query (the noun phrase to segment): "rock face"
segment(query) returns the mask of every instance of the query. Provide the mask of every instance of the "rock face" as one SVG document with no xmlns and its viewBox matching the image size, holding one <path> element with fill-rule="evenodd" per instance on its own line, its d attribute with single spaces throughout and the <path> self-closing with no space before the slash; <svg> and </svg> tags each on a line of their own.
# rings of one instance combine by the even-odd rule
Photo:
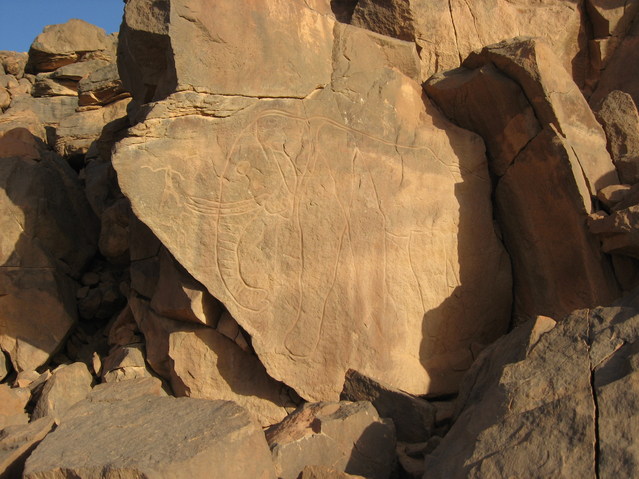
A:
<svg viewBox="0 0 639 479">
<path fill-rule="evenodd" d="M 586 227 L 586 219 L 593 209 L 592 198 L 599 190 L 619 182 L 614 166 L 606 149 L 606 137 L 581 93 L 548 46 L 537 39 L 519 38 L 489 46 L 469 56 L 461 69 L 433 76 L 425 86 L 427 92 L 447 114 L 462 126 L 478 132 L 486 141 L 491 169 L 496 177 L 495 198 L 498 216 L 513 263 L 516 318 L 526 319 L 542 314 L 560 318 L 577 308 L 609 303 L 617 297 L 618 293 L 610 265 L 600 252 L 598 242 Z"/>
<path fill-rule="evenodd" d="M 382 422 L 370 402 L 342 402 L 307 404 L 288 417 L 281 423 L 267 430 L 266 435 L 273 457 L 278 477 L 285 479 L 296 479 L 306 465 L 329 466 L 337 471 L 358 475 L 373 479 L 386 479 L 391 474 L 395 445 L 395 436 L 392 422 Z"/>
<path fill-rule="evenodd" d="M 636 354 L 639 337 L 639 317 L 637 313 L 637 298 L 636 293 L 619 306 L 577 311 L 558 325 L 548 318 L 540 318 L 527 323 L 492 345 L 482 354 L 465 379 L 458 401 L 458 415 L 455 425 L 426 462 L 424 478 L 501 477 L 631 477 L 637 474 L 637 433 L 634 417 L 626 415 L 636 407 Z"/>
<path fill-rule="evenodd" d="M 178 399 L 147 396 L 141 398 L 115 402 L 101 401 L 80 403 L 63 423 L 41 443 L 27 461 L 23 477 L 30 479 L 44 479 L 61 477 L 93 478 L 104 473 L 122 478 L 157 478 L 170 476 L 176 478 L 215 477 L 220 478 L 275 478 L 267 445 L 259 427 L 251 421 L 245 410 L 230 402 L 182 398 Z M 149 437 L 162 437 L 162 447 L 154 441 L 148 441 Z M 251 460 L 246 461 L 246 451 L 250 451 Z"/>
<path fill-rule="evenodd" d="M 96 251 L 96 220 L 89 208 L 78 181 L 68 165 L 56 158 L 40 161 L 10 158 L 4 158 L 0 163 L 0 200 L 4 214 L 2 218 L 2 236 L 0 262 L 3 266 L 0 276 L 0 317 L 0 348 L 9 354 L 14 367 L 18 371 L 35 369 L 45 363 L 61 344 L 77 317 L 74 297 L 76 288 L 73 278 L 77 276 Z"/>
<path fill-rule="evenodd" d="M 419 48 L 422 66 L 422 79 L 426 79 L 435 73 L 455 68 L 473 51 L 490 44 L 521 35 L 540 37 L 547 41 L 557 53 L 562 64 L 581 87 L 585 84 L 589 66 L 586 28 L 583 19 L 586 2 L 566 2 L 555 0 L 541 2 L 497 0 L 485 0 L 473 2 L 457 0 L 360 0 L 354 10 L 351 23 L 380 33 L 415 42 Z"/>
<path fill-rule="evenodd" d="M 340 24 L 296 1 L 271 11 L 266 1 L 253 2 L 239 9 L 220 4 L 205 13 L 199 1 L 173 1 L 169 3 L 132 1 L 127 4 L 120 45 L 132 45 L 120 56 L 120 69 L 132 75 L 123 79 L 138 101 L 167 98 L 146 106 L 128 136 L 118 144 L 113 159 L 123 191 L 130 198 L 135 214 L 146 223 L 179 262 L 219 300 L 251 337 L 254 349 L 271 376 L 286 383 L 307 399 L 337 399 L 346 369 L 355 368 L 372 377 L 412 393 L 454 392 L 461 371 L 471 363 L 470 341 L 490 342 L 505 329 L 510 309 L 510 269 L 508 259 L 493 230 L 489 180 L 480 139 L 451 125 L 423 98 L 418 84 L 403 74 L 413 46 Z M 155 53 L 171 60 L 164 71 L 136 71 L 133 64 L 146 68 L 140 53 L 164 46 Z M 247 37 L 232 26 L 254 16 L 268 20 L 269 27 Z M 261 65 L 267 76 L 253 74 L 251 56 L 242 54 L 248 41 L 261 56 Z M 279 56 L 266 51 L 266 47 L 296 52 L 284 68 Z M 213 75 L 230 54 L 238 55 L 225 74 Z M 207 52 L 207 61 L 198 62 L 181 52 L 193 50 Z M 298 29 L 291 30 L 288 19 L 294 17 Z M 224 41 L 211 41 L 212 32 Z"/>
</svg>

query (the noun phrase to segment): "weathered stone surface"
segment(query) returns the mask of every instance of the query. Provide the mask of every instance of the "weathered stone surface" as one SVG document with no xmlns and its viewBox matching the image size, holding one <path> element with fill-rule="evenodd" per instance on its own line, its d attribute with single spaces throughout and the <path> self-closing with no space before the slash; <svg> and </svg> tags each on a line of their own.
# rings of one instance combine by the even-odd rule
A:
<svg viewBox="0 0 639 479">
<path fill-rule="evenodd" d="M 35 97 L 66 96 L 77 97 L 77 82 L 73 80 L 52 78 L 51 74 L 47 73 L 41 73 L 37 75 L 35 84 L 33 85 L 32 94 Z"/>
<path fill-rule="evenodd" d="M 50 78 L 60 80 L 69 80 L 78 82 L 107 66 L 115 67 L 116 65 L 105 60 L 96 59 L 69 64 L 59 68 L 49 74 Z M 79 90 L 79 84 L 76 84 L 76 90 Z M 42 75 L 48 75 L 46 74 L 38 74 L 36 78 Z"/>
<path fill-rule="evenodd" d="M 619 180 L 607 150 L 605 134 L 580 91 L 553 51 L 550 45 L 538 39 L 520 37 L 483 48 L 481 52 L 471 54 L 463 64 L 468 68 L 478 68 L 490 62 L 500 70 L 519 84 L 530 102 L 537 118 L 542 126 L 551 125 L 566 138 L 577 159 L 579 167 L 584 172 L 575 171 L 575 176 L 583 176 L 592 196 L 596 195 L 597 190 L 612 184 L 618 184 Z M 584 198 L 584 203 L 589 204 L 588 198 Z"/>
<path fill-rule="evenodd" d="M 272 454 L 278 476 L 284 479 L 296 479 L 306 465 L 328 466 L 336 470 L 373 479 L 388 478 L 392 470 L 395 448 L 395 433 L 392 423 L 380 420 L 371 402 L 351 402 L 330 403 L 307 403 L 279 424 L 267 430 L 266 435 Z"/>
<path fill-rule="evenodd" d="M 7 112 L 22 112 L 29 111 L 35 114 L 45 126 L 51 126 L 56 127 L 66 118 L 75 114 L 78 103 L 77 97 L 55 97 L 35 98 L 28 96 L 20 96 L 12 99 L 11 107 Z"/>
<path fill-rule="evenodd" d="M 506 0 L 485 0 L 477 2 L 467 2 L 462 0 L 360 0 L 353 15 L 352 23 L 380 33 L 414 41 L 418 47 L 422 62 L 422 79 L 425 80 L 437 72 L 456 68 L 468 54 L 489 44 L 522 35 L 544 38 L 558 55 L 560 62 L 580 86 L 584 86 L 588 67 L 588 46 L 585 26 L 582 19 L 585 13 L 583 2 L 566 2 L 559 0 L 536 2 L 525 0 L 512 1 Z"/>
<path fill-rule="evenodd" d="M 66 476 L 87 479 L 102 475 L 106 469 L 110 476 L 123 479 L 145 477 L 149 479 L 167 477 L 177 478 L 215 477 L 222 479 L 254 478 L 267 479 L 275 478 L 269 452 L 261 430 L 241 407 L 227 401 L 210 401 L 187 398 L 163 398 L 148 396 L 126 401 L 106 402 L 85 402 L 76 406 L 65 421 L 39 445 L 26 462 L 24 474 L 25 479 L 51 479 Z"/>
<path fill-rule="evenodd" d="M 63 66 L 80 60 L 89 53 L 104 52 L 104 57 L 108 56 L 112 46 L 112 42 L 103 29 L 78 19 L 72 19 L 63 24 L 51 25 L 44 28 L 43 32 L 35 39 L 30 48 L 27 69 L 36 72 L 51 71 Z"/>
<path fill-rule="evenodd" d="M 6 384 L 0 384 L 0 403 L 2 406 L 0 409 L 0 430 L 6 427 L 21 424 L 25 424 L 30 420 L 25 410 L 26 405 L 29 400 L 31 395 L 29 390 L 24 388 L 11 388 Z"/>
<path fill-rule="evenodd" d="M 233 400 L 245 408 L 264 426 L 274 424 L 282 420 L 286 415 L 286 408 L 292 405 L 285 387 L 268 376 L 262 365 L 254 354 L 243 351 L 235 344 L 213 329 L 192 323 L 180 322 L 161 317 L 151 310 L 143 300 L 134 298 L 130 303 L 137 322 L 146 339 L 147 359 L 154 370 L 169 381 L 174 393 L 179 396 L 187 396 L 196 398 Z"/>
<path fill-rule="evenodd" d="M 53 418 L 42 418 L 29 424 L 7 427 L 0 430 L 0 479 L 9 479 L 21 477 L 26 459 L 41 440 L 50 432 L 54 425 Z"/>
<path fill-rule="evenodd" d="M 162 397 L 167 395 L 162 388 L 162 382 L 158 379 L 154 377 L 146 377 L 142 378 L 136 378 L 106 383 L 96 385 L 88 395 L 85 401 L 94 402 L 113 402 L 118 401 L 131 400 L 145 396 L 155 396 Z"/>
<path fill-rule="evenodd" d="M 104 360 L 102 369 L 103 371 L 102 377 L 104 382 L 108 383 L 140 378 L 151 377 L 151 374 L 146 365 L 144 353 L 145 353 L 143 345 L 129 345 L 114 348 Z"/>
<path fill-rule="evenodd" d="M 356 371 L 349 370 L 346 375 L 344 386 L 341 396 L 341 400 L 352 401 L 367 401 L 371 402 L 381 417 L 392 419 L 396 429 L 397 439 L 401 441 L 416 443 L 425 441 L 431 436 L 435 420 L 435 408 L 426 401 L 388 387 L 362 375 Z"/>
<path fill-rule="evenodd" d="M 485 141 L 491 170 L 498 176 L 502 176 L 521 151 L 540 131 L 541 127 L 529 102 L 519 85 L 500 72 L 491 63 L 473 70 L 460 68 L 435 75 L 428 80 L 424 86 L 426 92 L 448 117 L 464 128 L 478 133 Z"/>
<path fill-rule="evenodd" d="M 83 155 L 87 153 L 91 144 L 99 138 L 104 127 L 110 123 L 126 117 L 127 106 L 130 100 L 122 100 L 97 109 L 74 113 L 61 120 L 56 132 L 55 148 L 58 153 L 63 156 Z"/>
<path fill-rule="evenodd" d="M 605 207 L 609 208 L 613 207 L 624 199 L 631 191 L 632 187 L 626 184 L 627 185 L 612 185 L 605 188 L 601 190 L 597 193 L 597 198 Z"/>
<path fill-rule="evenodd" d="M 602 250 L 607 253 L 611 253 L 627 255 L 639 259 L 639 205 L 634 205 L 626 208 L 614 211 L 609 215 L 602 212 L 595 213 L 589 217 L 589 227 L 592 232 L 600 237 L 602 241 Z"/>
<path fill-rule="evenodd" d="M 11 370 L 11 364 L 9 359 L 5 354 L 4 352 L 0 351 L 0 382 L 4 380 L 7 376 Z"/>
<path fill-rule="evenodd" d="M 129 94 L 125 89 L 120 78 L 116 64 L 111 64 L 97 70 L 80 81 L 78 86 L 79 106 L 100 105 L 104 105 L 129 96 Z"/>
<path fill-rule="evenodd" d="M 622 182 L 629 184 L 639 183 L 639 114 L 632 98 L 629 94 L 616 90 L 609 93 L 605 98 L 600 107 L 596 112 L 597 119 L 603 126 L 608 142 L 608 147 Z"/>
<path fill-rule="evenodd" d="M 633 21 L 628 32 L 623 38 L 616 49 L 611 49 L 615 53 L 609 54 L 610 58 L 602 73 L 599 81 L 597 87 L 589 99 L 590 104 L 596 107 L 611 92 L 615 90 L 623 91 L 629 94 L 633 97 L 635 104 L 639 104 L 639 84 L 636 80 L 639 75 L 639 24 L 636 20 L 639 14 L 635 12 Z M 636 12 L 636 2 L 627 2 Z"/>
<path fill-rule="evenodd" d="M 28 54 L 24 52 L 4 51 L 0 51 L 0 62 L 3 66 L 6 73 L 14 76 L 17 78 L 23 78 L 25 67 L 28 60 Z"/>
<path fill-rule="evenodd" d="M 639 335 L 638 295 L 636 291 L 617 306 L 577 311 L 555 326 L 550 318 L 542 318 L 525 324 L 492 345 L 482 354 L 469 373 L 460 392 L 457 420 L 438 448 L 427 458 L 424 478 L 501 477 L 634 477 L 637 473 L 638 456 L 636 420 L 629 412 L 636 408 L 636 354 Z"/>
<path fill-rule="evenodd" d="M 136 100 L 143 102 L 166 97 L 170 93 L 177 90 L 194 90 L 221 94 L 269 97 L 303 97 L 330 82 L 333 20 L 330 16 L 309 8 L 301 1 L 281 2 L 275 6 L 263 1 L 244 3 L 217 2 L 213 5 L 201 0 L 151 2 L 150 0 L 135 0 L 127 2 L 119 40 L 118 64 L 125 85 Z M 169 44 L 172 52 L 171 59 L 164 54 Z"/>
<path fill-rule="evenodd" d="M 619 295 L 610 266 L 600 252 L 597 239 L 586 227 L 587 213 L 580 197 L 578 181 L 580 173 L 574 151 L 558 133 L 545 128 L 522 152 L 499 182 L 496 189 L 496 205 L 505 240 L 512 258 L 515 290 L 514 314 L 517 322 L 540 314 L 560 318 L 578 308 L 612 303 Z"/>
<path fill-rule="evenodd" d="M 639 3 L 635 0 L 588 0 L 585 2 L 595 38 L 599 38 L 623 36 L 628 30 L 634 18 L 639 11 Z"/>
<path fill-rule="evenodd" d="M 11 97 L 9 93 L 6 88 L 2 87 L 0 87 L 0 112 L 6 110 L 9 106 L 11 102 Z"/>
<path fill-rule="evenodd" d="M 159 256 L 159 277 L 156 290 L 152 297 L 150 305 L 152 309 L 162 316 L 179 321 L 188 321 L 216 327 L 224 310 L 223 306 L 207 291 L 205 287 L 191 276 L 164 248 Z"/>
<path fill-rule="evenodd" d="M 382 47 L 364 30 L 337 24 L 334 38 L 324 38 L 325 45 L 335 46 L 333 81 L 325 88 L 304 99 L 264 99 L 181 92 L 143 109 L 141 120 L 115 148 L 113 160 L 124 193 L 130 198 L 135 214 L 145 222 L 179 262 L 219 300 L 251 337 L 255 351 L 271 376 L 286 383 L 306 399 L 337 399 L 345 371 L 350 368 L 413 394 L 454 392 L 462 372 L 472 361 L 469 342 L 488 343 L 504 331 L 510 315 L 510 271 L 508 259 L 493 230 L 489 180 L 481 139 L 450 124 L 422 96 L 421 87 L 394 68 Z M 306 55 L 317 65 L 323 64 L 325 54 L 315 48 Z M 205 91 L 238 93 L 212 81 Z M 314 83 L 318 66 L 304 73 L 302 83 Z M 272 32 L 291 27 L 268 17 Z M 212 58 L 219 54 L 217 44 L 201 46 Z M 295 82 L 285 95 L 295 96 L 305 89 Z M 292 2 L 290 8 L 301 9 L 300 17 L 317 15 Z M 299 42 L 292 50 L 306 52 L 307 42 Z M 243 93 L 261 95 L 270 92 L 247 89 Z M 242 76 L 252 78 L 249 67 Z M 222 66 L 224 55 L 214 61 Z"/>
<path fill-rule="evenodd" d="M 71 277 L 76 277 L 96 251 L 97 222 L 90 210 L 74 172 L 62 160 L 53 157 L 39 162 L 7 158 L 0 162 L 0 200 L 4 214 L 1 220 L 0 263 L 3 267 L 0 276 L 0 348 L 9 354 L 16 371 L 33 370 L 45 363 L 58 348 L 76 319 L 75 284 Z"/>
<path fill-rule="evenodd" d="M 45 384 L 32 415 L 32 419 L 36 419 L 47 416 L 51 416 L 57 420 L 72 406 L 85 398 L 91 390 L 93 378 L 87 367 L 84 363 L 77 362 L 71 364 L 58 367 L 52 374 L 51 378 Z"/>
</svg>

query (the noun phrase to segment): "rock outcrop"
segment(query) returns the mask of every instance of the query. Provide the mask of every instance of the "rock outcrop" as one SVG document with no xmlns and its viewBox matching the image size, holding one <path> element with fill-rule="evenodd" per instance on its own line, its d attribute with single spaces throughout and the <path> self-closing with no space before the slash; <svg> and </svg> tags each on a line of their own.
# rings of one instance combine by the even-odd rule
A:
<svg viewBox="0 0 639 479">
<path fill-rule="evenodd" d="M 283 478 L 638 477 L 636 353 L 639 349 L 639 92 L 636 70 L 639 0 L 480 0 L 255 0 L 248 2 L 188 0 L 126 0 L 120 33 L 111 35 L 78 19 L 45 28 L 27 53 L 0 52 L 0 478 L 188 477 Z"/>
<path fill-rule="evenodd" d="M 138 0 L 127 4 L 120 45 L 137 44 L 120 55 L 120 70 L 133 71 L 131 64 L 145 65 L 137 51 L 170 44 L 172 49 L 155 52 L 171 59 L 164 72 L 136 73 L 133 78 L 123 78 L 137 101 L 158 100 L 143 108 L 127 138 L 117 144 L 113 160 L 123 192 L 129 197 L 135 214 L 146 223 L 182 266 L 219 299 L 250 336 L 257 355 L 270 375 L 292 387 L 305 399 L 337 399 L 346 369 L 352 368 L 414 394 L 454 392 L 461 371 L 471 363 L 470 341 L 490 342 L 506 329 L 510 308 L 510 266 L 493 228 L 490 184 L 480 139 L 449 124 L 422 95 L 419 85 L 403 73 L 414 46 L 342 25 L 296 1 L 272 11 L 263 0 L 238 9 L 216 4 L 214 13 L 203 15 L 201 2 L 170 2 L 171 9 Z M 256 52 L 275 46 L 295 53 L 283 67 L 279 55 L 263 54 L 259 65 L 269 76 L 258 75 L 250 55 L 243 54 L 248 41 Z M 269 21 L 269 30 L 252 30 L 248 38 L 232 25 L 254 17 Z M 201 63 L 181 52 L 195 47 L 210 54 Z M 224 74 L 214 74 L 223 64 L 228 67 Z M 224 62 L 232 54 L 237 62 Z M 289 28 L 293 17 L 298 29 Z"/>
</svg>

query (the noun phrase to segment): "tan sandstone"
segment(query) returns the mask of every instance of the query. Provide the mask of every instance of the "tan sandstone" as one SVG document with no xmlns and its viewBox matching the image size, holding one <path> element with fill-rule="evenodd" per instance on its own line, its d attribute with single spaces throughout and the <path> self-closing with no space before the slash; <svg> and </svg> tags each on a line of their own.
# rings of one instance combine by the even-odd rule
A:
<svg viewBox="0 0 639 479">
<path fill-rule="evenodd" d="M 194 24 L 180 16 L 187 6 L 198 13 L 201 1 L 172 1 L 171 31 L 167 34 L 163 9 L 149 27 L 150 15 L 134 9 L 141 2 L 129 2 L 121 41 L 136 38 L 141 29 L 171 40 L 179 77 L 193 78 L 192 89 L 213 94 L 183 91 L 143 108 L 138 123 L 116 147 L 113 159 L 124 193 L 130 198 L 135 214 L 145 222 L 182 266 L 220 300 L 247 333 L 268 374 L 292 387 L 305 399 L 337 399 L 346 370 L 352 368 L 394 387 L 416 394 L 452 392 L 473 358 L 468 345 L 473 341 L 489 343 L 505 330 L 510 312 L 510 266 L 493 228 L 489 179 L 481 139 L 448 123 L 422 95 L 421 86 L 395 69 L 385 43 L 377 41 L 379 35 L 336 23 L 296 2 L 289 2 L 279 18 L 268 10 L 268 2 L 259 1 L 232 11 L 220 6 Z M 290 63 L 302 77 L 289 83 L 275 75 L 269 75 L 282 91 L 270 87 L 269 81 L 257 89 L 251 67 L 236 70 L 252 57 L 240 54 L 229 75 L 213 76 L 203 67 L 183 68 L 183 49 L 207 51 L 221 69 L 227 54 L 252 42 L 258 51 L 272 41 L 270 33 L 291 30 L 286 15 L 293 15 L 310 30 L 290 32 L 277 40 L 276 47 L 296 52 Z M 262 38 L 247 37 L 218 24 L 221 18 L 230 25 L 247 17 L 245 9 L 266 17 L 272 26 Z M 267 55 L 261 59 L 264 71 L 278 72 L 279 60 Z M 207 39 L 202 30 L 225 36 L 224 47 Z M 126 80 L 136 98 L 142 77 Z M 166 78 L 155 76 L 144 83 L 157 85 L 156 98 Z M 395 41 L 395 49 L 414 49 L 405 42 Z M 217 82 L 234 80 L 233 88 Z M 290 97 L 258 99 L 265 95 Z M 313 68 L 305 65 L 313 57 Z"/>
</svg>

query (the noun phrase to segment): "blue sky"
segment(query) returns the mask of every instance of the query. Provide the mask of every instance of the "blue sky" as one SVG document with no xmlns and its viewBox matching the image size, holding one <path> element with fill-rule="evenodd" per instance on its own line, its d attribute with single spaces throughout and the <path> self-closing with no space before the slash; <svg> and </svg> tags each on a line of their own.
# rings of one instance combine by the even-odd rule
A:
<svg viewBox="0 0 639 479">
<path fill-rule="evenodd" d="M 118 31 L 121 21 L 124 4 L 123 0 L 0 0 L 0 9 L 2 21 L 0 25 L 0 50 L 28 51 L 30 44 L 46 25 L 52 24 L 63 23 L 72 18 L 78 18 L 99 26 L 109 33 Z"/>
</svg>

